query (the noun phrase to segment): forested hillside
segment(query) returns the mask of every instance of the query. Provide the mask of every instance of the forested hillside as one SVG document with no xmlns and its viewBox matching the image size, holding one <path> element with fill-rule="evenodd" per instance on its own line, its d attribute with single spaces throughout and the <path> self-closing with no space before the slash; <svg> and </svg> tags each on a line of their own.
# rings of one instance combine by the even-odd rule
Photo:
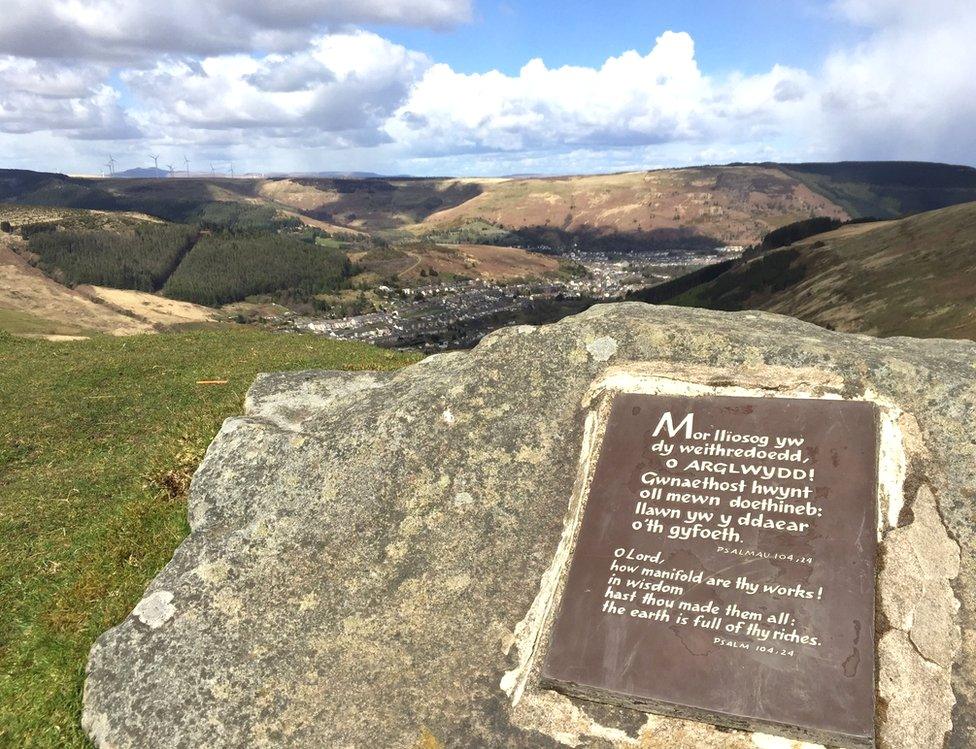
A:
<svg viewBox="0 0 976 749">
<path fill-rule="evenodd" d="M 105 230 L 54 230 L 35 233 L 29 240 L 29 250 L 38 256 L 38 265 L 54 279 L 70 285 L 89 284 L 144 291 L 157 291 L 175 269 L 197 234 L 194 228 L 182 225 L 147 223 L 122 233 Z"/>
<path fill-rule="evenodd" d="M 164 295 L 213 307 L 240 300 L 252 295 L 288 290 L 294 294 L 311 296 L 317 293 L 338 288 L 349 275 L 350 265 L 346 255 L 339 250 L 307 243 L 277 235 L 246 235 L 224 233 L 202 237 L 170 277 L 163 289 Z"/>
</svg>

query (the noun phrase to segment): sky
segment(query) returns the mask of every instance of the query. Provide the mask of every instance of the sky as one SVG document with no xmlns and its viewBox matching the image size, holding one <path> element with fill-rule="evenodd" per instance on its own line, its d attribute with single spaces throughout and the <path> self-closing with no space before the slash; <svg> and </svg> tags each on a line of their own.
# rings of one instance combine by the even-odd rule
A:
<svg viewBox="0 0 976 749">
<path fill-rule="evenodd" d="M 152 166 L 151 154 L 159 154 L 159 165 L 194 171 L 276 172 L 371 171 L 386 174 L 479 176 L 588 173 L 740 161 L 825 161 L 845 159 L 912 159 L 976 165 L 976 7 L 974 0 L 681 0 L 273 0 L 0 0 L 0 166 L 98 175 L 111 154 L 118 169 Z"/>
</svg>

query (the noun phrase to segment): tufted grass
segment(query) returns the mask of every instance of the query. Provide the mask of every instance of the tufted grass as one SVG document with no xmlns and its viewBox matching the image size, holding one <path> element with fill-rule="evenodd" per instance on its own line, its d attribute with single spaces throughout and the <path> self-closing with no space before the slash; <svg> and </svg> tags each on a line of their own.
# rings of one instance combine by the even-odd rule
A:
<svg viewBox="0 0 976 749">
<path fill-rule="evenodd" d="M 223 419 L 240 411 L 246 389 L 259 371 L 317 368 L 334 369 L 392 369 L 416 360 L 417 356 L 301 335 L 279 334 L 236 328 L 55 343 L 0 334 L 0 747 L 89 747 L 79 724 L 86 655 L 96 636 L 126 616 L 186 533 L 185 502 L 188 479 Z M 226 385 L 197 385 L 204 379 L 227 379 Z"/>
</svg>

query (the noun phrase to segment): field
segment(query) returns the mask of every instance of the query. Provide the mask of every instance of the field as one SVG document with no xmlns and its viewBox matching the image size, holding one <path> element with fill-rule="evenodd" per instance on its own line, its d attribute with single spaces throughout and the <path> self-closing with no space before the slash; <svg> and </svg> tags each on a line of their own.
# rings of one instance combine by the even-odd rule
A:
<svg viewBox="0 0 976 749">
<path fill-rule="evenodd" d="M 240 412 L 245 391 L 258 371 L 315 368 L 350 369 L 390 369 L 409 363 L 414 357 L 351 343 L 341 343 L 308 336 L 263 333 L 240 326 L 217 330 L 56 343 L 13 337 L 0 331 L 0 507 L 0 729 L 0 747 L 87 747 L 79 725 L 81 692 L 88 649 L 97 635 L 123 618 L 187 532 L 185 499 L 189 478 L 224 417 Z M 205 379 L 227 379 L 224 385 L 197 385 Z"/>
<path fill-rule="evenodd" d="M 214 322 L 220 319 L 221 314 L 211 308 L 138 291 L 85 285 L 77 288 L 78 292 L 104 306 L 121 312 L 126 315 L 154 326 L 163 327 Z"/>
</svg>

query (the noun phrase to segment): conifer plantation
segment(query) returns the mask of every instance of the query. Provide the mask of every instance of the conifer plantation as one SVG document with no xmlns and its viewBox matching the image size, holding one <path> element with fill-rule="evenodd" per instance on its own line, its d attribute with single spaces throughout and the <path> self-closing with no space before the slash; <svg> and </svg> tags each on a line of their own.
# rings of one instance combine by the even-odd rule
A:
<svg viewBox="0 0 976 749">
<path fill-rule="evenodd" d="M 73 230 L 40 232 L 31 237 L 29 245 L 31 251 L 39 257 L 38 264 L 42 269 L 56 279 L 70 285 L 89 284 L 144 291 L 156 291 L 163 285 L 191 245 L 196 232 L 194 228 L 185 225 L 143 224 L 123 233 L 101 230 Z"/>
<path fill-rule="evenodd" d="M 163 293 L 172 298 L 213 306 L 241 300 L 249 296 L 288 289 L 300 295 L 309 295 L 338 288 L 350 274 L 350 264 L 344 253 L 339 250 L 307 243 L 276 234 L 241 235 L 225 233 L 203 236 L 188 254 L 164 286 Z"/>
</svg>

